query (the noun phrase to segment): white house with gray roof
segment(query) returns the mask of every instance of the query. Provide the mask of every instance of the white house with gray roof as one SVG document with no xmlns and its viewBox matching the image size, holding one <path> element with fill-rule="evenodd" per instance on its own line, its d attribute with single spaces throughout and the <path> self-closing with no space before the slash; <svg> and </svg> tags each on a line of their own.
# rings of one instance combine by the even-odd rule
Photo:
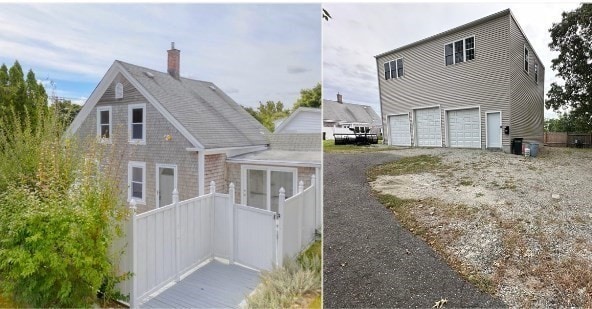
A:
<svg viewBox="0 0 592 309">
<path fill-rule="evenodd" d="M 298 180 L 303 180 L 307 187 L 314 173 L 320 179 L 320 139 L 300 139 L 301 148 L 289 150 L 273 147 L 277 138 L 213 83 L 180 77 L 180 51 L 173 47 L 168 52 L 168 73 L 162 72 L 116 60 L 111 66 L 68 129 L 69 133 L 84 138 L 99 138 L 102 143 L 118 151 L 119 176 L 126 200 L 134 199 L 138 205 L 138 211 L 142 212 L 171 204 L 173 190 L 177 187 L 180 201 L 209 193 L 209 183 L 215 180 L 217 192 L 227 192 L 229 183 L 234 182 L 237 196 L 250 206 L 270 209 L 280 187 L 286 187 L 286 198 L 297 190 Z M 319 148 L 316 155 L 309 150 Z"/>
<path fill-rule="evenodd" d="M 511 12 L 507 9 L 458 27 L 375 56 L 380 96 L 382 119 L 385 126 L 385 140 L 389 145 L 429 147 L 444 147 L 502 149 L 508 153 L 512 139 L 521 138 L 527 141 L 542 143 L 544 119 L 544 66 Z"/>
<path fill-rule="evenodd" d="M 337 101 L 325 99 L 323 101 L 323 135 L 324 139 L 334 139 L 333 134 L 345 134 L 354 133 L 348 128 L 363 127 L 368 127 L 371 129 L 371 133 L 377 134 L 382 133 L 382 124 L 380 116 L 377 114 L 371 106 L 358 104 L 346 103 L 343 102 L 343 96 L 338 93 L 337 96 Z"/>
</svg>

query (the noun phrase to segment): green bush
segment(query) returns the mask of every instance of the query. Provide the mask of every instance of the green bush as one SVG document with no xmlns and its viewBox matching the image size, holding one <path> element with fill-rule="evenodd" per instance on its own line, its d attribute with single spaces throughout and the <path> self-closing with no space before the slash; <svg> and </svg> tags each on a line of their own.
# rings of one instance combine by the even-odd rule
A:
<svg viewBox="0 0 592 309">
<path fill-rule="evenodd" d="M 63 128 L 51 113 L 38 116 L 37 128 L 26 119 L 23 125 L 14 117 L 16 125 L 10 128 L 0 124 L 0 220 L 0 289 L 4 295 L 23 305 L 38 307 L 83 307 L 92 306 L 100 289 L 106 300 L 118 296 L 113 284 L 127 277 L 115 275 L 115 268 L 112 262 L 118 257 L 110 252 L 111 243 L 122 233 L 120 223 L 128 212 L 122 203 L 112 168 L 99 166 L 108 153 L 95 143 L 82 144 L 73 139 L 62 137 Z"/>
</svg>

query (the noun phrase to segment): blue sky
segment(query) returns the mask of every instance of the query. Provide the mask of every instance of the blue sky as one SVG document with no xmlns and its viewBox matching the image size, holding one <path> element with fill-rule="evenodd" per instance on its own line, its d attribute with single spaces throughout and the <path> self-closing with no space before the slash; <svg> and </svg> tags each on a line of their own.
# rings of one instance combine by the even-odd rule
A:
<svg viewBox="0 0 592 309">
<path fill-rule="evenodd" d="M 323 22 L 323 94 L 325 98 L 335 100 L 337 91 L 342 94 L 344 102 L 371 105 L 380 115 L 380 106 L 375 55 L 394 49 L 503 10 L 510 8 L 545 67 L 545 94 L 549 90 L 551 82 L 559 81 L 551 67 L 551 61 L 559 54 L 549 50 L 550 36 L 548 30 L 554 22 L 561 22 L 561 12 L 573 10 L 579 6 L 578 2 L 564 1 L 562 2 L 534 3 L 412 3 L 348 4 L 331 3 L 322 5 L 334 17 L 328 22 Z M 546 110 L 545 117 L 557 117 L 554 112 Z"/>
<path fill-rule="evenodd" d="M 289 106 L 296 102 L 301 88 L 311 88 L 321 81 L 321 21 L 319 4 L 118 4 L 111 3 L 95 4 L 18 4 L 0 3 L 0 62 L 10 67 L 17 59 L 25 71 L 32 69 L 40 81 L 55 81 L 56 95 L 81 103 L 90 95 L 104 74 L 116 59 L 166 72 L 166 51 L 174 40 L 176 48 L 181 50 L 181 76 L 214 82 L 242 106 L 257 106 L 259 101 L 278 100 Z"/>
</svg>

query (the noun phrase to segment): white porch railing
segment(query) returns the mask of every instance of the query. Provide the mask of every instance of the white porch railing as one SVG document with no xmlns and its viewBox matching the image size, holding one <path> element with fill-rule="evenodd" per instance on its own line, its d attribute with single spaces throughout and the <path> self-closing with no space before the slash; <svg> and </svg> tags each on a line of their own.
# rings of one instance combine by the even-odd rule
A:
<svg viewBox="0 0 592 309">
<path fill-rule="evenodd" d="M 229 184 L 229 194 L 216 193 L 214 181 L 210 186 L 210 193 L 202 196 L 179 202 L 177 190 L 173 191 L 173 204 L 140 214 L 135 214 L 135 200 L 129 202 L 133 212 L 125 228 L 127 236 L 114 244 L 115 252 L 124 250 L 119 264 L 120 273 L 133 272 L 132 278 L 119 284 L 120 291 L 125 295 L 130 294 L 129 306 L 133 308 L 138 306 L 140 302 L 167 285 L 180 280 L 186 274 L 200 264 L 216 257 L 226 259 L 231 263 L 236 263 L 260 270 L 270 270 L 274 265 L 281 265 L 285 256 L 292 258 L 314 239 L 317 217 L 319 189 L 313 174 L 310 187 L 304 189 L 301 181 L 297 194 L 286 200 L 284 188 L 280 189 L 278 213 L 235 203 L 234 183 Z"/>
</svg>

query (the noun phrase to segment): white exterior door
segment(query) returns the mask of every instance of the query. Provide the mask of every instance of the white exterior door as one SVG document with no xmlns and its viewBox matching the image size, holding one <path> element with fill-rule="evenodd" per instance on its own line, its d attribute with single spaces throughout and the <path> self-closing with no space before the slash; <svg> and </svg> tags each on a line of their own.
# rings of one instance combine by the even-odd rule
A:
<svg viewBox="0 0 592 309">
<path fill-rule="evenodd" d="M 176 186 L 176 166 L 171 166 L 157 165 L 157 207 L 161 207 L 169 205 L 173 203 L 172 195 L 173 191 Z"/>
<path fill-rule="evenodd" d="M 501 112 L 490 112 L 485 115 L 487 115 L 487 132 L 486 130 L 487 138 L 486 136 L 487 142 L 487 148 L 501 148 L 501 142 L 502 137 L 501 136 L 502 132 L 501 123 Z"/>
<path fill-rule="evenodd" d="M 474 109 L 455 110 L 447 111 L 448 137 L 448 147 L 467 148 L 481 148 L 481 137 L 479 108 L 472 108 Z"/>
<path fill-rule="evenodd" d="M 388 122 L 390 131 L 390 144 L 397 146 L 411 146 L 411 140 L 410 127 L 409 116 L 406 114 L 402 115 L 397 115 L 389 116 Z"/>
<path fill-rule="evenodd" d="M 434 108 L 419 109 L 415 110 L 415 121 L 416 143 L 417 146 L 423 146 L 440 147 L 442 146 L 441 123 L 441 116 L 440 109 L 438 107 Z"/>
</svg>

